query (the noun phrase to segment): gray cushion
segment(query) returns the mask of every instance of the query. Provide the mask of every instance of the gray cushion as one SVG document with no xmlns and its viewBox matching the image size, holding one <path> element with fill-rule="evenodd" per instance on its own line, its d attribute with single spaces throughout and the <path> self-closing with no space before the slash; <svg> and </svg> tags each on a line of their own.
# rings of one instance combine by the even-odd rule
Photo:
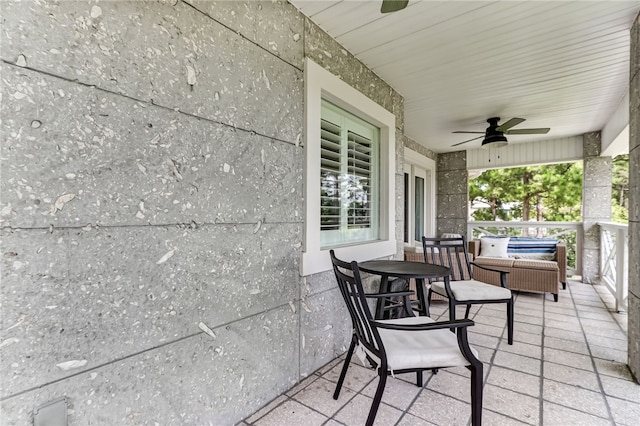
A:
<svg viewBox="0 0 640 426">
<path fill-rule="evenodd" d="M 383 329 L 379 328 L 378 330 L 386 351 L 389 369 L 396 370 L 415 368 L 426 368 L 465 366 L 470 364 L 463 356 L 458 346 L 456 335 L 450 332 L 448 328 L 424 331 L 408 331 Z M 379 322 L 395 324 L 421 324 L 434 322 L 431 318 L 423 316 L 388 320 L 380 320 Z M 472 348 L 473 353 L 477 358 L 477 351 Z"/>
<path fill-rule="evenodd" d="M 474 300 L 486 300 L 507 299 L 511 297 L 511 291 L 502 287 L 489 284 L 474 280 L 465 280 L 463 281 L 451 281 L 450 286 L 454 296 L 457 301 Z M 447 297 L 444 282 L 435 282 L 431 284 L 432 290 L 438 294 Z"/>
</svg>

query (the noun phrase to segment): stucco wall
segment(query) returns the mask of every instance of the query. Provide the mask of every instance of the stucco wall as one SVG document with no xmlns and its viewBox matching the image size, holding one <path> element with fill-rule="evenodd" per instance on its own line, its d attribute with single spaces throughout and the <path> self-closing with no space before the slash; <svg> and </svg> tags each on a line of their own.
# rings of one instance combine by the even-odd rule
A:
<svg viewBox="0 0 640 426">
<path fill-rule="evenodd" d="M 2 399 L 0 416 L 5 424 L 29 424 L 34 407 L 65 395 L 71 407 L 70 424 L 232 424 L 246 416 L 346 349 L 351 328 L 331 273 L 302 278 L 298 275 L 303 225 L 303 58 L 307 55 L 395 114 L 400 135 L 403 127 L 403 98 L 286 2 L 166 1 L 122 2 L 1 2 L 2 143 L 1 176 L 2 313 L 0 320 Z M 403 182 L 400 160 L 395 182 Z M 402 236 L 401 214 L 395 234 Z"/>
</svg>

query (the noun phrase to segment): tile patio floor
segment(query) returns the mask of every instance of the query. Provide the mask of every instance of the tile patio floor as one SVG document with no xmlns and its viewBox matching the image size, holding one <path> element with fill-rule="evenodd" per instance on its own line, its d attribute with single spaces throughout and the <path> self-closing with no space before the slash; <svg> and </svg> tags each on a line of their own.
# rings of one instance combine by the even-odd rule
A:
<svg viewBox="0 0 640 426">
<path fill-rule="evenodd" d="M 472 318 L 476 323 L 469 335 L 483 362 L 485 376 L 483 421 L 485 425 L 640 425 L 640 386 L 634 382 L 626 365 L 626 342 L 627 316 L 614 311 L 613 298 L 602 285 L 593 286 L 570 280 L 567 290 L 561 290 L 559 302 L 554 303 L 550 295 L 516 293 L 514 345 L 506 344 L 505 309 L 500 305 L 485 305 L 472 310 Z M 365 368 L 356 361 L 352 362 L 338 402 L 331 397 L 343 363 L 341 357 L 327 364 L 293 388 L 238 424 L 260 426 L 364 425 L 378 380 L 374 370 Z M 411 383 L 415 374 L 400 375 L 389 378 L 376 420 L 377 425 L 417 426 L 422 425 L 469 425 L 470 417 L 468 369 L 457 368 L 442 370 L 436 375 L 426 372 L 422 389 Z M 446 302 L 434 302 L 430 313 L 435 320 L 448 318 Z"/>
</svg>

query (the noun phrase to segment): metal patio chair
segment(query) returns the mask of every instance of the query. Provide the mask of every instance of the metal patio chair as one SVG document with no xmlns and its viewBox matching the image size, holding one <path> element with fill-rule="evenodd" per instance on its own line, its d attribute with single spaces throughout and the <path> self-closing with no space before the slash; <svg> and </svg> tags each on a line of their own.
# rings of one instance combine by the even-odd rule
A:
<svg viewBox="0 0 640 426">
<path fill-rule="evenodd" d="M 478 265 L 470 261 L 465 237 L 443 238 L 432 238 L 422 237 L 425 262 L 449 267 L 451 271 L 450 280 L 438 281 L 430 281 L 431 285 L 427 297 L 427 304 L 431 303 L 432 292 L 448 299 L 449 305 L 450 321 L 456 320 L 456 305 L 466 305 L 465 318 L 469 317 L 471 305 L 476 304 L 505 303 L 507 308 L 508 345 L 513 343 L 514 312 L 514 303 L 513 296 L 507 285 L 506 276 L 507 272 Z M 472 266 L 500 274 L 500 286 L 485 283 L 474 279 Z"/>
<path fill-rule="evenodd" d="M 451 367 L 464 366 L 470 370 L 471 411 L 472 425 L 481 426 L 483 382 L 483 365 L 477 358 L 477 352 L 469 346 L 467 338 L 467 327 L 474 325 L 472 320 L 463 320 L 436 322 L 426 316 L 415 316 L 411 308 L 410 297 L 412 291 L 368 294 L 364 292 L 357 262 L 350 263 L 337 259 L 332 249 L 330 253 L 337 282 L 353 323 L 353 333 L 351 341 L 333 397 L 337 400 L 354 352 L 365 355 L 367 360 L 377 369 L 379 381 L 366 423 L 369 426 L 373 424 L 382 398 L 388 374 L 416 373 L 417 385 L 422 386 L 422 371 Z M 403 318 L 374 320 L 367 299 L 376 299 L 382 297 L 393 297 L 403 299 L 405 312 L 407 316 Z M 455 334 L 450 333 L 449 329 L 456 330 Z"/>
</svg>

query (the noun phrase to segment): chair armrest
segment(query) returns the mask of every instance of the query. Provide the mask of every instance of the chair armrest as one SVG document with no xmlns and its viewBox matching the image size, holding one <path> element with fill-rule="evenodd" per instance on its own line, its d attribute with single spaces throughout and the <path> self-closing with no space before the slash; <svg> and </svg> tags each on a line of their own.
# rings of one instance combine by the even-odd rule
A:
<svg viewBox="0 0 640 426">
<path fill-rule="evenodd" d="M 366 293 L 363 295 L 367 298 L 375 298 L 396 297 L 411 296 L 415 294 L 416 293 L 412 290 L 409 290 L 405 291 L 388 292 L 384 293 Z"/>
<path fill-rule="evenodd" d="M 556 258 L 559 270 L 559 281 L 566 284 L 567 278 L 567 249 L 565 243 L 558 243 L 556 246 Z"/>
<path fill-rule="evenodd" d="M 442 329 L 464 328 L 475 325 L 474 321 L 466 319 L 459 319 L 461 320 L 434 322 L 421 324 L 398 324 L 381 322 L 374 320 L 370 321 L 371 325 L 380 328 L 409 331 L 431 330 Z"/>
<path fill-rule="evenodd" d="M 509 272 L 510 271 L 506 271 L 497 269 L 489 268 L 485 266 L 479 265 L 475 262 L 471 262 L 471 265 L 478 268 L 492 272 L 495 272 L 500 274 L 500 282 L 502 287 L 504 288 L 508 288 L 507 283 L 506 277 Z"/>
</svg>

